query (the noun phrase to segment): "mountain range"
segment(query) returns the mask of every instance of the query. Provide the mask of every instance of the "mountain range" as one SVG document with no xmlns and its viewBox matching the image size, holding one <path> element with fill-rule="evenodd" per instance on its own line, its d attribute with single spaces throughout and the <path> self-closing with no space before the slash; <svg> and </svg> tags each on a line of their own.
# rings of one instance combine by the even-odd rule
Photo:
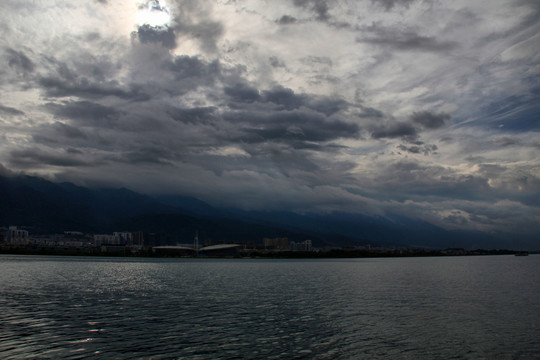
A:
<svg viewBox="0 0 540 360">
<path fill-rule="evenodd" d="M 32 233 L 44 234 L 67 231 L 78 231 L 94 233 L 102 233 L 116 231 L 141 231 L 152 235 L 154 245 L 160 245 L 191 242 L 195 233 L 203 239 L 261 244 L 264 237 L 286 237 L 293 241 L 311 240 L 316 247 L 349 247 L 365 245 L 380 246 L 443 248 L 449 247 L 531 249 L 532 242 L 523 241 L 519 242 L 504 236 L 497 236 L 480 232 L 462 231 L 449 231 L 424 221 L 391 214 L 384 216 L 371 216 L 337 212 L 325 214 L 299 214 L 290 212 L 252 211 L 214 207 L 196 198 L 184 195 L 165 195 L 153 196 L 137 193 L 125 188 L 114 189 L 108 188 L 94 189 L 78 186 L 71 183 L 56 183 L 34 176 L 21 175 L 17 176 L 0 176 L 0 226 L 16 225 L 28 227 Z"/>
</svg>

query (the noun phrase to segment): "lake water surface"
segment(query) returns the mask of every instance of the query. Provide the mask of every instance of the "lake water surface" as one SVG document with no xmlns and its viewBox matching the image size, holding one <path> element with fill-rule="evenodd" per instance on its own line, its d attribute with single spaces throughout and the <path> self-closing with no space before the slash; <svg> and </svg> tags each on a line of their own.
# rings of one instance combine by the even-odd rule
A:
<svg viewBox="0 0 540 360">
<path fill-rule="evenodd" d="M 517 257 L 512 256 L 453 257 L 324 260 L 162 259 L 143 259 L 0 255 L 0 358 L 56 358 L 249 359 L 369 359 L 380 358 L 403 359 L 540 359 L 540 256 Z"/>
</svg>

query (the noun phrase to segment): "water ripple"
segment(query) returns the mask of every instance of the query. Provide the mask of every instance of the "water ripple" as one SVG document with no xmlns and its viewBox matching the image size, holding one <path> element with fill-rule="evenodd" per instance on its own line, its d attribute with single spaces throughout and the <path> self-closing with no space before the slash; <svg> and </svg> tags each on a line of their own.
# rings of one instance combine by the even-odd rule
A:
<svg viewBox="0 0 540 360">
<path fill-rule="evenodd" d="M 119 259 L 0 256 L 0 358 L 81 359 L 85 358 L 158 359 L 260 359 L 441 358 L 533 358 L 540 353 L 540 332 L 539 273 L 540 257 L 532 256 L 522 259 L 511 257 L 327 260 L 317 261 L 183 260 L 133 261 Z"/>
</svg>

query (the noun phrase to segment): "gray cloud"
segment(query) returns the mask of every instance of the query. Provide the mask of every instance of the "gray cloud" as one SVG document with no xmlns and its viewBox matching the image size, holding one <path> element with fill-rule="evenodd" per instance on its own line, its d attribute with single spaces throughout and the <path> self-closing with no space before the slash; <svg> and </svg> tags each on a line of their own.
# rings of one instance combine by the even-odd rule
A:
<svg viewBox="0 0 540 360">
<path fill-rule="evenodd" d="M 22 115 L 26 114 L 22 111 L 11 107 L 0 105 L 0 113 L 3 113 L 7 115 L 14 116 Z"/>
<path fill-rule="evenodd" d="M 46 108 L 57 117 L 78 121 L 84 126 L 94 126 L 112 128 L 114 126 L 121 114 L 119 110 L 96 103 L 87 101 L 73 101 L 60 104 L 50 103 L 46 105 Z"/>
<path fill-rule="evenodd" d="M 308 56 L 300 59 L 300 60 L 304 65 L 313 66 L 319 65 L 330 66 L 331 68 L 332 64 L 333 66 L 332 59 L 328 57 L 316 56 Z"/>
<path fill-rule="evenodd" d="M 262 92 L 263 97 L 267 102 L 271 102 L 280 106 L 285 109 L 294 109 L 300 107 L 306 103 L 306 96 L 300 95 L 295 94 L 293 90 L 279 86 L 269 90 Z"/>
<path fill-rule="evenodd" d="M 169 49 L 174 49 L 176 46 L 176 36 L 173 29 L 168 27 L 154 27 L 146 24 L 139 27 L 137 31 L 138 39 L 143 43 L 158 43 L 165 47 Z"/>
<path fill-rule="evenodd" d="M 275 56 L 271 56 L 270 58 L 269 56 L 269 61 L 271 66 L 275 68 L 284 68 L 286 67 L 284 62 L 279 59 Z"/>
<path fill-rule="evenodd" d="M 372 3 L 376 3 L 382 5 L 387 11 L 392 9 L 393 7 L 398 6 L 403 6 L 407 7 L 411 4 L 418 0 L 372 0 Z"/>
<path fill-rule="evenodd" d="M 286 208 L 301 211 L 329 211 L 340 209 L 381 214 L 399 212 L 452 228 L 492 231 L 538 220 L 538 139 L 538 74 L 536 62 L 538 4 L 523 0 L 520 8 L 510 1 L 502 1 L 496 11 L 487 5 L 403 0 L 372 0 L 362 11 L 335 1 L 299 0 L 281 4 L 279 10 L 269 3 L 194 1 L 168 2 L 173 20 L 168 28 L 103 23 L 102 12 L 116 10 L 120 4 L 104 0 L 82 6 L 70 2 L 70 11 L 46 7 L 44 2 L 0 4 L 0 45 L 4 67 L 0 68 L 0 115 L 0 161 L 16 171 L 47 174 L 64 180 L 125 186 L 142 191 L 180 191 L 202 196 L 209 202 L 253 208 Z"/>
<path fill-rule="evenodd" d="M 115 159 L 115 160 L 129 164 L 148 164 L 171 165 L 171 162 L 168 160 L 176 157 L 171 152 L 164 148 L 158 147 L 147 146 L 132 151 L 128 151 L 122 154 L 119 158 Z"/>
<path fill-rule="evenodd" d="M 424 144 L 408 146 L 403 144 L 400 144 L 397 148 L 402 151 L 414 154 L 422 154 L 427 156 L 428 155 L 435 154 L 438 149 L 437 145 L 431 144 Z"/>
<path fill-rule="evenodd" d="M 196 57 L 184 56 L 179 56 L 163 62 L 162 66 L 164 70 L 169 71 L 175 81 L 171 90 L 172 93 L 181 94 L 185 93 L 187 90 L 191 90 L 200 86 L 206 86 L 213 85 L 217 79 L 221 76 L 221 68 L 218 61 L 206 62 Z M 169 84 L 162 84 L 163 87 L 167 88 Z"/>
<path fill-rule="evenodd" d="M 308 8 L 313 11 L 317 14 L 317 20 L 323 21 L 327 21 L 330 17 L 329 13 L 329 7 L 327 1 L 323 0 L 293 0 L 294 5 L 299 7 Z"/>
<path fill-rule="evenodd" d="M 251 103 L 260 99 L 261 97 L 257 89 L 245 84 L 237 84 L 231 87 L 225 87 L 224 90 L 225 94 L 229 96 L 233 101 L 244 102 Z"/>
<path fill-rule="evenodd" d="M 50 97 L 61 97 L 76 96 L 91 99 L 100 98 L 108 96 L 114 96 L 125 99 L 142 100 L 146 99 L 149 97 L 138 89 L 125 89 L 121 87 L 114 81 L 99 83 L 94 82 L 85 77 L 75 79 L 71 81 L 65 79 L 50 77 L 44 77 L 39 79 L 39 85 L 45 90 L 45 94 Z"/>
<path fill-rule="evenodd" d="M 279 19 L 277 21 L 278 23 L 284 25 L 288 25 L 293 24 L 297 22 L 297 19 L 294 17 L 288 15 L 284 15 Z"/>
<path fill-rule="evenodd" d="M 52 125 L 52 127 L 54 130 L 55 135 L 61 135 L 61 137 L 63 137 L 73 139 L 86 139 L 88 138 L 86 134 L 81 130 L 79 128 L 62 123 L 58 122 L 57 122 Z"/>
<path fill-rule="evenodd" d="M 411 29 L 405 30 L 383 26 L 376 24 L 370 26 L 363 29 L 369 35 L 360 37 L 356 40 L 358 41 L 392 48 L 396 50 L 409 51 L 407 50 L 416 51 L 443 52 L 451 51 L 455 49 L 459 46 L 457 42 L 451 41 L 440 40 L 434 37 L 421 35 Z"/>
<path fill-rule="evenodd" d="M 16 166 L 22 168 L 31 168 L 47 166 L 46 165 L 64 167 L 80 167 L 93 166 L 97 165 L 89 162 L 85 159 L 78 158 L 73 156 L 73 153 L 67 153 L 64 151 L 54 153 L 50 152 L 44 152 L 43 149 L 37 148 L 27 148 L 29 149 L 15 150 L 10 152 L 9 163 L 12 166 Z"/>
<path fill-rule="evenodd" d="M 218 110 L 214 107 L 187 108 L 186 108 L 178 108 L 174 107 L 166 110 L 166 112 L 175 120 L 183 123 L 190 124 L 210 124 L 214 123 L 214 113 Z"/>
<path fill-rule="evenodd" d="M 380 127 L 376 129 L 372 132 L 372 137 L 376 139 L 387 138 L 398 138 L 403 137 L 412 138 L 416 138 L 418 134 L 416 128 L 410 124 L 401 122 L 393 123 L 389 125 Z"/>
<path fill-rule="evenodd" d="M 25 73 L 30 73 L 34 71 L 35 67 L 34 63 L 21 51 L 17 51 L 9 48 L 5 50 L 7 55 L 8 65 L 12 68 L 14 68 Z"/>
<path fill-rule="evenodd" d="M 250 143 L 273 141 L 293 144 L 299 141 L 304 143 L 311 142 L 324 142 L 334 140 L 340 138 L 357 138 L 360 129 L 357 125 L 338 120 L 330 120 L 317 113 L 306 111 L 284 111 L 270 115 L 255 113 L 232 113 L 224 115 L 225 120 L 241 126 L 239 141 Z"/>
<path fill-rule="evenodd" d="M 212 5 L 208 2 L 202 1 L 186 1 L 182 3 L 181 11 L 173 14 L 175 26 L 174 27 L 175 33 L 179 36 L 184 36 L 197 41 L 203 51 L 210 53 L 216 53 L 218 49 L 217 43 L 222 36 L 224 31 L 222 23 L 209 17 Z"/>
<path fill-rule="evenodd" d="M 437 129 L 442 127 L 446 125 L 450 122 L 451 118 L 450 114 L 442 113 L 434 113 L 427 111 L 423 111 L 419 112 L 416 112 L 412 114 L 410 119 L 412 123 L 417 124 L 427 129 Z"/>
</svg>

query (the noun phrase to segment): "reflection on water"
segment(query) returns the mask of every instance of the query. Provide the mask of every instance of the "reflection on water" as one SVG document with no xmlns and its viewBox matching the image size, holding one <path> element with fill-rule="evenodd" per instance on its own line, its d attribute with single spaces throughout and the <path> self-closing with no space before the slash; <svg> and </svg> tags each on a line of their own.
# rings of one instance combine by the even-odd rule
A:
<svg viewBox="0 0 540 360">
<path fill-rule="evenodd" d="M 154 358 L 224 359 L 243 358 L 300 358 L 312 359 L 391 358 L 409 359 L 424 358 L 516 358 L 531 359 L 540 354 L 540 256 L 519 257 L 507 256 L 333 260 L 160 260 L 22 256 L 0 256 L 0 358 Z"/>
</svg>

